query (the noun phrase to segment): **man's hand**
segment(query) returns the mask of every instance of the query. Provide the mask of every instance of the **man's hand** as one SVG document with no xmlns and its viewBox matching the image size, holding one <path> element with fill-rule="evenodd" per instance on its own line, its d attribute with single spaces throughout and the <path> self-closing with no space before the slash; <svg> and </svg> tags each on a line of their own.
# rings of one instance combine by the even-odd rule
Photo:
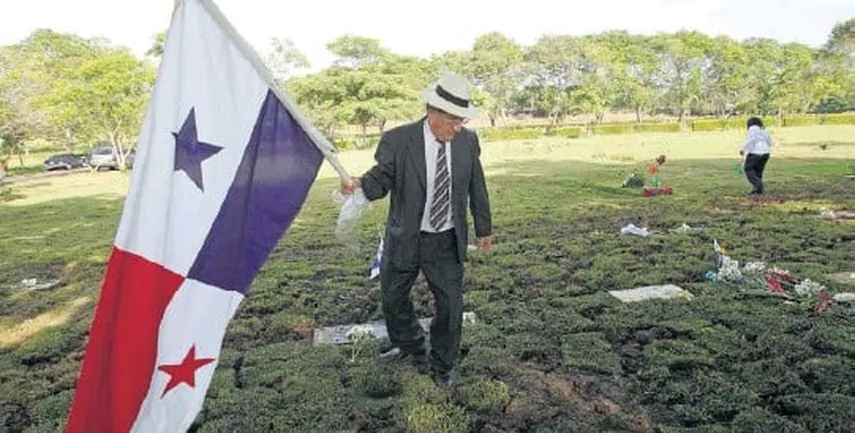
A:
<svg viewBox="0 0 855 433">
<path fill-rule="evenodd" d="M 359 178 L 352 178 L 350 182 L 341 182 L 341 191 L 343 195 L 349 195 L 353 193 L 357 189 L 361 187 L 361 182 Z"/>
<path fill-rule="evenodd" d="M 480 251 L 485 251 L 489 250 L 492 246 L 492 236 L 484 236 L 486 237 L 481 237 L 476 239 L 477 250 Z"/>
</svg>

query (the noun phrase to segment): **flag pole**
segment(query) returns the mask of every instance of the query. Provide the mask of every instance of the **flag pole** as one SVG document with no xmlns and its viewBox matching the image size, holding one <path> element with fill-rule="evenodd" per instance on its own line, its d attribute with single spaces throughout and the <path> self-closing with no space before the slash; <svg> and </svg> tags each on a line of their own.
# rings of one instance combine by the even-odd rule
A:
<svg viewBox="0 0 855 433">
<path fill-rule="evenodd" d="M 210 14 L 212 18 L 225 32 L 251 64 L 261 73 L 262 77 L 277 97 L 289 111 L 296 121 L 303 129 L 311 140 L 337 172 L 342 182 L 350 183 L 351 177 L 338 159 L 337 151 L 329 141 L 308 119 L 286 93 L 276 83 L 269 69 L 251 46 L 236 30 L 215 4 L 210 0 L 198 0 L 201 6 Z M 177 5 L 185 0 L 176 0 Z"/>
</svg>

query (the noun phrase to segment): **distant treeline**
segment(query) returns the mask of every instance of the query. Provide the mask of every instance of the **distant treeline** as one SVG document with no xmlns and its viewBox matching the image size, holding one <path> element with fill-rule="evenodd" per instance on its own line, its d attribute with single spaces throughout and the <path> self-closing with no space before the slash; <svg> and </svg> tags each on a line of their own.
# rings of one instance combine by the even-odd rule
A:
<svg viewBox="0 0 855 433">
<path fill-rule="evenodd" d="M 816 48 L 768 39 L 735 40 L 688 31 L 644 37 L 617 30 L 588 36 L 548 35 L 526 47 L 497 32 L 477 37 L 471 50 L 448 52 L 426 59 L 389 52 L 377 40 L 348 34 L 328 43 L 328 49 L 338 57 L 333 65 L 311 75 L 294 74 L 310 64 L 291 40 L 274 38 L 262 54 L 277 79 L 330 138 L 353 140 L 344 132 L 355 127 L 364 140 L 394 124 L 418 117 L 423 109 L 419 94 L 444 71 L 454 71 L 469 76 L 476 87 L 474 98 L 484 115 L 481 121 L 493 127 L 483 130 L 487 136 L 550 134 L 568 136 L 650 130 L 661 131 L 715 129 L 751 114 L 765 116 L 780 124 L 821 123 L 849 118 L 818 116 L 855 109 L 855 18 L 834 25 L 824 46 Z M 125 151 L 134 145 L 155 77 L 156 63 L 163 50 L 164 34 L 157 34 L 144 60 L 103 40 L 39 29 L 18 44 L 0 47 L 0 160 L 25 150 L 34 140 L 69 149 L 105 142 Z M 528 118 L 544 126 L 511 127 L 513 118 Z M 629 112 L 634 124 L 613 125 L 616 117 L 626 117 Z M 671 117 L 673 125 L 650 122 L 663 117 Z"/>
</svg>

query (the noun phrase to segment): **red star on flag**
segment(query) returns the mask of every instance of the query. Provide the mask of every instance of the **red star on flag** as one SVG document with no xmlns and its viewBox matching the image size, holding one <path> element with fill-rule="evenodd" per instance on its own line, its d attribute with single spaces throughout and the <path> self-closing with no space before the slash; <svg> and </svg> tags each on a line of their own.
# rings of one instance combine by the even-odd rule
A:
<svg viewBox="0 0 855 433">
<path fill-rule="evenodd" d="M 158 370 L 162 371 L 171 376 L 161 396 L 162 399 L 169 391 L 182 383 L 185 383 L 192 388 L 195 388 L 195 372 L 200 368 L 215 361 L 215 358 L 203 358 L 197 359 L 195 345 L 193 345 L 185 356 L 180 364 L 170 364 L 158 366 Z"/>
</svg>

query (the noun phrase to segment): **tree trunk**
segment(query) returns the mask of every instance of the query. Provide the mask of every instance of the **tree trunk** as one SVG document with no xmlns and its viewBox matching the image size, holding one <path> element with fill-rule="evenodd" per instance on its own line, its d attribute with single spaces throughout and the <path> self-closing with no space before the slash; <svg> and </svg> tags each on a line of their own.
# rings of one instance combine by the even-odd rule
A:
<svg viewBox="0 0 855 433">
<path fill-rule="evenodd" d="M 116 153 L 117 159 L 118 168 L 121 172 L 125 170 L 125 155 L 120 141 L 116 132 L 111 132 L 107 135 L 109 135 L 110 141 L 115 153 Z"/>
<path fill-rule="evenodd" d="M 73 134 L 71 128 L 67 127 L 65 130 L 66 140 L 65 146 L 66 150 L 70 153 L 74 151 Z"/>
</svg>

